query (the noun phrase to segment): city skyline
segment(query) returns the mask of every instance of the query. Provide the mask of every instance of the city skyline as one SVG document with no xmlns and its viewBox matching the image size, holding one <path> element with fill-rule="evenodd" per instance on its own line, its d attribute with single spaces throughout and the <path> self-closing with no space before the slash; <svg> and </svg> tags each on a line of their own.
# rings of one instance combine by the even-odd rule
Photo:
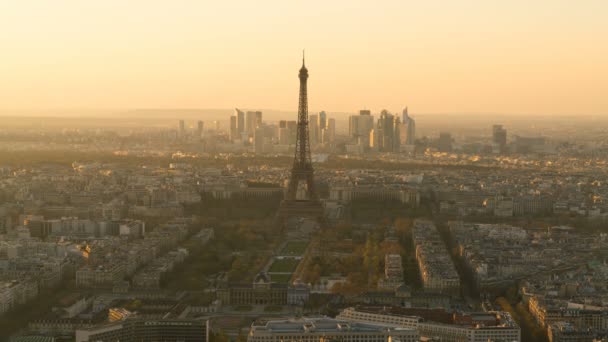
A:
<svg viewBox="0 0 608 342">
<path fill-rule="evenodd" d="M 378 5 L 332 3 L 297 6 L 273 1 L 260 5 L 243 2 L 228 4 L 206 4 L 202 2 L 186 2 L 175 5 L 158 2 L 89 2 L 45 1 L 34 4 L 13 3 L 0 5 L 4 38 L 4 61 L 0 69 L 6 80 L 0 87 L 3 96 L 0 107 L 3 111 L 32 109 L 185 108 L 232 108 L 238 103 L 248 107 L 293 110 L 297 94 L 291 86 L 296 56 L 306 47 L 308 63 L 316 70 L 311 75 L 311 108 L 333 112 L 355 112 L 360 108 L 396 110 L 408 105 L 419 113 L 497 113 L 556 115 L 579 114 L 608 115 L 608 101 L 602 93 L 608 84 L 607 48 L 601 42 L 608 32 L 608 23 L 602 16 L 608 5 L 600 1 L 588 1 L 583 5 L 562 1 L 512 2 L 478 1 L 432 4 L 386 1 Z"/>
<path fill-rule="evenodd" d="M 608 342 L 608 96 L 608 43 L 608 2 L 464 0 L 426 1 L 383 0 L 372 3 L 342 0 L 296 3 L 273 0 L 232 2 L 137 0 L 0 2 L 0 43 L 3 48 L 0 89 L 0 342 L 56 341 L 273 342 L 456 342 Z"/>
</svg>

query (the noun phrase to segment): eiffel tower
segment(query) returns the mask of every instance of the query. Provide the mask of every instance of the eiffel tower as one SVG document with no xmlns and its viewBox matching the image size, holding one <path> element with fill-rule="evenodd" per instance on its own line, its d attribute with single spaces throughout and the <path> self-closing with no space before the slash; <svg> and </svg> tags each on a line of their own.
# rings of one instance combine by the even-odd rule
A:
<svg viewBox="0 0 608 342">
<path fill-rule="evenodd" d="M 299 94 L 299 100 L 295 155 L 288 187 L 286 197 L 281 203 L 278 215 L 283 219 L 287 219 L 291 217 L 298 217 L 313 218 L 323 222 L 323 207 L 317 194 L 313 177 L 314 173 L 312 165 L 309 135 L 308 120 L 307 84 L 308 74 L 303 54 L 302 66 L 299 72 L 300 87 Z M 304 195 L 298 198 L 298 189 L 301 183 L 305 183 L 305 188 Z"/>
</svg>

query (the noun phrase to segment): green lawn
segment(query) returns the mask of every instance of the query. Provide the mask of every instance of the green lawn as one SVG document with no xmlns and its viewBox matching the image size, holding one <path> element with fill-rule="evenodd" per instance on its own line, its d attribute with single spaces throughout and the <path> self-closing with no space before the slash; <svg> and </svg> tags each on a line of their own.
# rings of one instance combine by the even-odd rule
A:
<svg viewBox="0 0 608 342">
<path fill-rule="evenodd" d="M 286 245 L 281 251 L 281 255 L 298 256 L 299 256 L 303 255 L 308 245 L 308 241 L 289 241 Z"/>
<path fill-rule="evenodd" d="M 296 268 L 300 261 L 294 258 L 285 258 L 283 259 L 275 259 L 269 270 L 269 272 L 291 272 L 295 271 Z"/>
<path fill-rule="evenodd" d="M 292 274 L 270 274 L 272 282 L 276 283 L 280 283 L 283 284 L 288 283 L 291 278 Z"/>
</svg>

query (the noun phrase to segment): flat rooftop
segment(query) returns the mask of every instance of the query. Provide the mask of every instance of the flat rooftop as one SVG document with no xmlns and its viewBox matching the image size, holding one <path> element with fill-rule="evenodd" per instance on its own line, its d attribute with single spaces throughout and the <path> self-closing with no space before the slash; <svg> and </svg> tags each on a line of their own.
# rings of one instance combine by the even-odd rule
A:
<svg viewBox="0 0 608 342">
<path fill-rule="evenodd" d="M 266 331 L 270 333 L 332 333 L 355 332 L 383 332 L 391 330 L 412 330 L 410 329 L 397 329 L 388 325 L 376 324 L 370 324 L 325 318 L 308 319 L 305 318 L 301 319 L 297 319 L 268 321 L 265 323 L 251 325 L 254 331 Z"/>
</svg>

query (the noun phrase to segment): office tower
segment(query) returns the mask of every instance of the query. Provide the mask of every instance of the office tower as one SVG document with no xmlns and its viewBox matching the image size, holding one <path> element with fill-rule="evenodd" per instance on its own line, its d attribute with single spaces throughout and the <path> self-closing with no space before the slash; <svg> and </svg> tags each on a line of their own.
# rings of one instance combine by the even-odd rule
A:
<svg viewBox="0 0 608 342">
<path fill-rule="evenodd" d="M 239 136 L 241 136 L 244 131 L 245 133 L 245 113 L 237 108 L 235 108 L 235 114 L 237 117 L 237 125 Z"/>
<path fill-rule="evenodd" d="M 259 127 L 255 129 L 254 140 L 254 150 L 255 154 L 262 154 L 265 152 L 264 151 L 265 129 L 263 127 Z"/>
<path fill-rule="evenodd" d="M 369 133 L 374 126 L 374 117 L 368 114 L 362 114 L 359 118 L 359 133 L 358 131 L 359 136 L 366 138 L 361 142 L 365 146 L 369 146 L 369 142 L 367 138 L 368 136 L 369 138 Z"/>
<path fill-rule="evenodd" d="M 451 152 L 452 150 L 452 138 L 450 133 L 446 132 L 441 132 L 439 138 L 438 144 L 438 148 L 440 152 Z"/>
<path fill-rule="evenodd" d="M 379 151 L 379 140 L 378 129 L 373 127 L 370 131 L 369 136 L 367 139 L 369 142 L 369 147 L 372 151 L 376 152 Z"/>
<path fill-rule="evenodd" d="M 237 116 L 233 115 L 230 118 L 230 130 L 229 132 L 231 141 L 238 140 L 240 137 L 238 131 L 238 127 Z"/>
<path fill-rule="evenodd" d="M 408 140 L 408 124 L 405 122 L 401 122 L 399 125 L 399 135 L 397 135 L 400 145 L 409 145 L 407 144 Z"/>
<path fill-rule="evenodd" d="M 319 132 L 318 119 L 318 115 L 309 115 L 309 125 L 308 123 L 309 129 L 310 145 L 313 146 L 317 145 L 319 142 L 319 137 L 320 133 Z"/>
<path fill-rule="evenodd" d="M 247 111 L 245 114 L 245 132 L 250 133 L 254 133 L 255 121 L 255 112 L 251 111 Z"/>
<path fill-rule="evenodd" d="M 184 120 L 179 120 L 179 126 L 178 135 L 181 139 L 182 138 L 185 136 L 185 124 Z"/>
<path fill-rule="evenodd" d="M 329 140 L 329 143 L 332 144 L 335 142 L 335 136 L 336 122 L 334 118 L 329 118 L 331 119 L 328 119 L 327 127 Z"/>
<path fill-rule="evenodd" d="M 401 123 L 400 119 L 396 116 L 394 117 L 393 130 L 394 128 L 392 140 L 393 142 L 392 151 L 395 152 L 399 152 L 401 143 L 400 139 L 401 133 L 400 134 L 401 127 Z"/>
<path fill-rule="evenodd" d="M 204 126 L 204 122 L 200 120 L 197 123 L 197 138 L 198 138 L 202 137 Z"/>
<path fill-rule="evenodd" d="M 244 116 L 243 121 L 244 127 L 241 133 L 246 132 L 250 136 L 255 135 L 255 130 L 262 125 L 262 121 L 263 116 L 261 111 L 248 111 L 243 114 Z"/>
<path fill-rule="evenodd" d="M 290 133 L 288 128 L 287 121 L 283 120 L 281 120 L 280 122 L 279 120 L 278 135 L 278 140 L 280 145 L 288 145 L 290 142 Z"/>
<path fill-rule="evenodd" d="M 327 115 L 325 111 L 321 111 L 319 114 L 318 121 L 319 121 L 318 125 L 320 130 L 322 130 L 326 128 L 327 126 Z"/>
<path fill-rule="evenodd" d="M 308 217 L 317 219 L 323 223 L 324 209 L 319 199 L 314 180 L 314 173 L 312 163 L 308 125 L 309 121 L 308 112 L 307 87 L 308 71 L 305 66 L 304 59 L 299 73 L 300 87 L 299 98 L 297 132 L 295 152 L 294 160 L 285 200 L 282 201 L 279 211 L 279 215 L 284 221 L 292 217 Z M 305 186 L 302 193 L 302 197 L 298 198 L 298 190 L 301 183 Z"/>
<path fill-rule="evenodd" d="M 401 144 L 406 145 L 415 145 L 415 131 L 416 129 L 415 124 L 415 120 L 409 116 L 408 111 L 408 106 L 403 111 L 402 115 L 401 130 Z"/>
<path fill-rule="evenodd" d="M 374 127 L 374 119 L 371 115 L 371 111 L 367 110 L 361 110 L 359 115 L 354 115 L 350 116 L 349 121 L 349 136 L 359 144 L 366 148 L 371 145 L 370 139 L 370 135 L 371 131 Z"/>
<path fill-rule="evenodd" d="M 255 114 L 255 128 L 261 127 L 263 121 L 262 118 L 262 112 L 260 111 L 256 111 Z"/>
<path fill-rule="evenodd" d="M 219 131 L 221 128 L 221 122 L 219 120 L 215 120 L 214 122 L 213 120 L 213 129 L 217 131 Z"/>
<path fill-rule="evenodd" d="M 320 129 L 319 143 L 323 145 L 325 145 L 329 143 L 329 132 L 327 128 L 323 129 Z"/>
<path fill-rule="evenodd" d="M 394 149 L 395 127 L 395 121 L 394 116 L 387 111 L 388 110 L 383 110 L 380 115 L 380 117 L 377 122 L 376 128 L 378 137 L 374 139 L 378 142 L 377 151 L 382 152 L 392 152 Z"/>
<path fill-rule="evenodd" d="M 502 125 L 493 125 L 492 148 L 493 152 L 502 154 L 506 152 L 507 138 L 507 133 L 506 129 L 504 129 Z"/>
</svg>

